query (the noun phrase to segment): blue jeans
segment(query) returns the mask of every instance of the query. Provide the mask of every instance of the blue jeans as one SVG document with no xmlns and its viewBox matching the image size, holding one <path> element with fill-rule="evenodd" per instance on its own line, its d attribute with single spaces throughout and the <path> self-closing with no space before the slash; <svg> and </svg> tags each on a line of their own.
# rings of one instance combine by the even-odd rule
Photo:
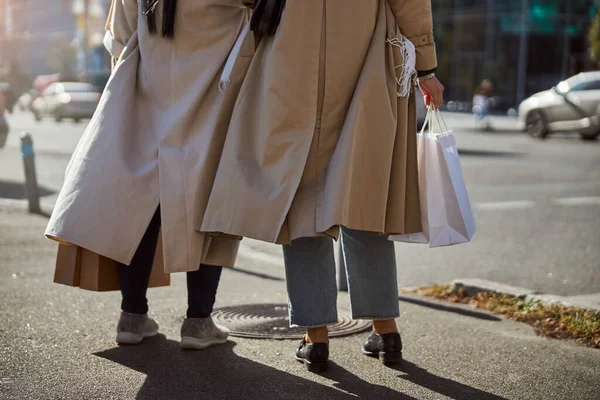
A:
<svg viewBox="0 0 600 400">
<path fill-rule="evenodd" d="M 383 320 L 397 318 L 399 313 L 397 275 L 394 245 L 387 236 L 371 232 L 353 230 L 341 227 L 341 241 L 347 276 L 352 315 L 353 319 L 366 319 Z M 337 291 L 333 239 L 326 237 L 299 238 L 283 246 L 289 302 L 290 326 L 319 327 L 337 322 Z"/>
</svg>

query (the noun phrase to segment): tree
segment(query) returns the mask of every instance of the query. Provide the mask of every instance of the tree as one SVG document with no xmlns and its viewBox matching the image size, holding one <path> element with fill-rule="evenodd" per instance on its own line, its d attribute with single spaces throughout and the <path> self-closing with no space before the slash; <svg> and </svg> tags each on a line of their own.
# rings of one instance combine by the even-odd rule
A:
<svg viewBox="0 0 600 400">
<path fill-rule="evenodd" d="M 600 65 L 600 10 L 598 12 L 592 21 L 589 32 L 589 51 L 591 59 Z"/>
<path fill-rule="evenodd" d="M 52 39 L 52 46 L 48 58 L 48 64 L 58 73 L 62 76 L 74 76 L 77 64 L 77 51 L 69 42 L 66 38 L 60 37 Z"/>
<path fill-rule="evenodd" d="M 8 71 L 7 80 L 10 85 L 14 95 L 17 97 L 31 88 L 32 82 L 32 78 L 26 73 L 19 60 L 15 58 L 9 62 L 9 66 Z"/>
</svg>

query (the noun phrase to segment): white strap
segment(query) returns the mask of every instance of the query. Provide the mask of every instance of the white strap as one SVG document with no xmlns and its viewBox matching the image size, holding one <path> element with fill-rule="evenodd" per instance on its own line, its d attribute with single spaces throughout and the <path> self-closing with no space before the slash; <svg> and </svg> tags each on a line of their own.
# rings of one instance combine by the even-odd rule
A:
<svg viewBox="0 0 600 400">
<path fill-rule="evenodd" d="M 230 53 L 224 68 L 219 84 L 219 90 L 221 94 L 225 93 L 229 84 L 231 83 L 231 76 L 245 39 L 250 30 L 250 23 L 248 22 L 244 27 L 237 40 L 231 52 Z"/>
</svg>

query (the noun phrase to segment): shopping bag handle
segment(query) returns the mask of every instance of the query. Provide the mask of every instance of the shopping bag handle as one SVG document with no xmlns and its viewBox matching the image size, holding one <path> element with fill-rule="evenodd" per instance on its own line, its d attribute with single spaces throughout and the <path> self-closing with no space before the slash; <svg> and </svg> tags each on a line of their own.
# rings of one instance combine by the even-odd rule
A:
<svg viewBox="0 0 600 400">
<path fill-rule="evenodd" d="M 444 132 L 448 132 L 450 131 L 448 128 L 442 115 L 438 108 L 433 108 L 433 106 L 432 105 L 428 106 L 434 110 L 432 111 L 435 116 L 437 121 L 440 128 L 444 128 L 443 129 Z"/>
<path fill-rule="evenodd" d="M 437 122 L 440 132 L 436 133 L 439 134 L 446 132 L 450 132 L 448 128 L 439 109 L 433 107 L 433 105 L 429 105 L 427 108 L 427 114 L 420 133 L 421 135 L 424 134 L 426 128 L 429 128 L 430 133 L 435 135 L 437 134 L 432 132 L 434 119 L 434 117 Z"/>
</svg>

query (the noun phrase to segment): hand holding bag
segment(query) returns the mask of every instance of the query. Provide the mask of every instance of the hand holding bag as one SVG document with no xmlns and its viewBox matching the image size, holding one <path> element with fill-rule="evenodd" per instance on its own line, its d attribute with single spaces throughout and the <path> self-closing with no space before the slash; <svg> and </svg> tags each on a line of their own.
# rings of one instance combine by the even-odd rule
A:
<svg viewBox="0 0 600 400">
<path fill-rule="evenodd" d="M 452 131 L 447 129 L 439 111 L 430 108 L 421 132 L 418 136 L 417 146 L 418 156 L 418 170 L 423 231 L 422 233 L 389 236 L 390 240 L 402 242 L 428 244 L 431 248 L 469 242 L 472 238 L 476 230 L 476 226 L 461 167 L 456 143 Z"/>
</svg>

